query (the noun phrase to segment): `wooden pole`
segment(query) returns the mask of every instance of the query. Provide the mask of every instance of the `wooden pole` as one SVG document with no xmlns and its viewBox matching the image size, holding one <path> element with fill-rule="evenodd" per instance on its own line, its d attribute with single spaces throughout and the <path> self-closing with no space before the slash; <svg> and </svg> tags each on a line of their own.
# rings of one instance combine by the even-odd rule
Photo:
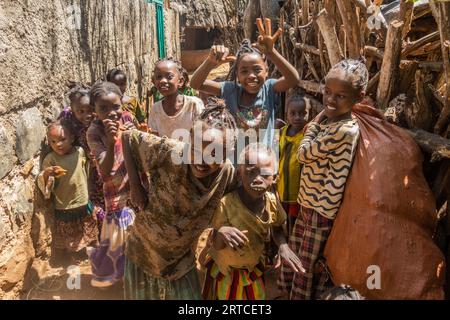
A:
<svg viewBox="0 0 450 320">
<path fill-rule="evenodd" d="M 413 129 L 411 130 L 407 130 L 421 148 L 423 150 L 426 152 L 431 153 L 436 157 L 446 158 L 450 158 L 450 139 L 445 139 L 438 135 L 430 133 L 424 130 L 420 129 Z"/>
<path fill-rule="evenodd" d="M 391 97 L 395 92 L 397 84 L 399 72 L 400 55 L 402 43 L 402 31 L 404 23 L 396 20 L 395 20 L 390 23 L 387 34 L 385 52 L 380 72 L 380 78 L 376 98 L 379 109 L 385 110 L 388 106 Z"/>
<path fill-rule="evenodd" d="M 399 13 L 398 14 L 397 20 L 405 22 L 404 23 L 404 25 L 402 33 L 402 38 L 404 39 L 409 31 L 410 31 L 412 19 L 413 17 L 414 4 L 412 1 L 408 0 L 401 0 Z"/>
<path fill-rule="evenodd" d="M 346 40 L 348 48 L 350 58 L 356 59 L 360 58 L 362 45 L 363 40 L 361 36 L 359 21 L 358 17 L 356 13 L 356 9 L 352 2 L 347 0 L 336 0 L 343 22 L 346 34 Z"/>
<path fill-rule="evenodd" d="M 336 32 L 327 12 L 325 8 L 319 12 L 316 21 L 318 25 L 326 46 L 330 62 L 332 66 L 336 64 L 341 61 L 343 56 Z"/>
<path fill-rule="evenodd" d="M 439 2 L 432 0 L 430 4 L 433 14 L 438 25 L 442 55 L 442 59 L 444 64 L 444 69 L 446 81 L 446 91 L 444 100 L 445 104 L 435 125 L 434 130 L 435 133 L 440 134 L 444 131 L 450 118 L 450 2 Z"/>
</svg>

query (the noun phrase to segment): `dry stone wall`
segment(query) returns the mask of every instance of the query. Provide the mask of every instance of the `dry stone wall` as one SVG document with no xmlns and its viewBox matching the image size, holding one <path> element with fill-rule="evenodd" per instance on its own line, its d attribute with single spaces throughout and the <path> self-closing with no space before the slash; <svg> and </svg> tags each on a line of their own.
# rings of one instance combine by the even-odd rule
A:
<svg viewBox="0 0 450 320">
<path fill-rule="evenodd" d="M 42 238 L 50 232 L 42 213 L 36 211 L 35 190 L 35 178 L 39 171 L 39 153 L 45 138 L 45 126 L 57 116 L 65 103 L 64 98 L 65 86 L 68 80 L 92 83 L 104 77 L 106 71 L 113 67 L 119 67 L 125 70 L 129 76 L 129 91 L 142 98 L 148 85 L 153 64 L 157 57 L 155 6 L 143 0 L 45 0 L 0 0 L 0 206 L 0 298 L 17 298 L 35 257 L 45 258 L 49 242 Z M 177 57 L 179 45 L 178 34 L 178 18 L 176 12 L 166 8 L 165 16 L 167 55 Z"/>
</svg>

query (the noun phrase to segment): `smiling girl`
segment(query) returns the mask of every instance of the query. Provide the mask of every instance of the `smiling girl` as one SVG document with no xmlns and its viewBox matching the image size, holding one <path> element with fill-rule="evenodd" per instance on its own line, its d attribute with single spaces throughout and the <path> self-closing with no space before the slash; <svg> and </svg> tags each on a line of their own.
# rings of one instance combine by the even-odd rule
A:
<svg viewBox="0 0 450 320">
<path fill-rule="evenodd" d="M 183 129 L 189 132 L 193 125 L 195 118 L 201 113 L 204 108 L 203 102 L 199 98 L 185 95 L 180 92 L 184 84 L 183 70 L 180 63 L 170 58 L 166 58 L 156 63 L 152 80 L 156 88 L 164 98 L 154 104 L 153 108 L 149 111 L 149 117 L 148 126 L 160 136 L 166 136 L 171 138 L 174 131 L 178 129 Z"/>
<path fill-rule="evenodd" d="M 324 110 L 308 126 L 298 150 L 298 159 L 302 165 L 299 197 L 300 211 L 295 223 L 289 244 L 293 251 L 297 253 L 307 273 L 294 274 L 288 265 L 283 266 L 280 282 L 280 286 L 288 291 L 291 299 L 312 299 L 317 298 L 332 285 L 327 273 L 323 257 L 323 251 L 334 221 L 341 205 L 346 183 L 351 167 L 359 138 L 359 127 L 357 121 L 352 115 L 352 107 L 363 99 L 368 81 L 368 72 L 365 64 L 360 61 L 350 59 L 341 61 L 331 69 L 325 78 L 323 97 Z"/>
<path fill-rule="evenodd" d="M 201 289 L 196 269 L 195 258 L 192 248 L 205 228 L 207 228 L 215 209 L 223 195 L 235 187 L 234 169 L 231 163 L 222 157 L 211 163 L 206 163 L 204 157 L 200 158 L 201 162 L 195 163 L 190 162 L 174 163 L 172 155 L 190 155 L 191 159 L 197 154 L 206 155 L 208 146 L 212 144 L 225 149 L 227 145 L 235 145 L 235 135 L 227 134 L 227 130 L 235 131 L 235 121 L 222 102 L 210 100 L 208 107 L 198 116 L 195 127 L 199 130 L 192 129 L 191 140 L 186 143 L 176 140 L 137 131 L 125 132 L 123 139 L 125 161 L 130 178 L 131 194 L 131 202 L 141 209 L 136 216 L 136 221 L 132 227 L 127 244 L 127 258 L 125 276 L 125 299 L 165 299 L 201 299 Z"/>
<path fill-rule="evenodd" d="M 229 50 L 223 46 L 213 46 L 207 59 L 195 72 L 191 79 L 192 88 L 206 92 L 224 99 L 229 109 L 236 119 L 238 127 L 245 130 L 250 129 L 267 129 L 263 138 L 266 145 L 273 146 L 273 131 L 275 123 L 275 114 L 278 103 L 276 95 L 296 86 L 299 79 L 298 72 L 289 62 L 278 53 L 274 46 L 282 31 L 278 29 L 273 36 L 270 19 L 265 19 L 265 28 L 261 19 L 257 19 L 257 25 L 260 33 L 257 44 L 252 46 L 249 40 L 244 40 L 236 56 L 229 56 Z M 219 65 L 229 62 L 234 62 L 229 74 L 233 81 L 217 82 L 207 79 L 208 74 Z M 270 59 L 282 76 L 278 79 L 268 79 L 268 67 L 264 58 Z"/>
</svg>

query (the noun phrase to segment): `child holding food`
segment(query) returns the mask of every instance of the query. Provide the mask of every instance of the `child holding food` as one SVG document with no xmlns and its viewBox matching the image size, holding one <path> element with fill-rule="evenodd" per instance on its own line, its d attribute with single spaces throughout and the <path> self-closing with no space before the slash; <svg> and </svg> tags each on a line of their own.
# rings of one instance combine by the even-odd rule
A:
<svg viewBox="0 0 450 320">
<path fill-rule="evenodd" d="M 96 222 L 92 215 L 93 207 L 88 198 L 88 185 L 87 178 L 88 162 L 83 148 L 74 146 L 75 135 L 66 121 L 62 120 L 51 123 L 47 129 L 47 137 L 52 150 L 43 160 L 42 170 L 38 176 L 38 186 L 46 199 L 51 199 L 55 214 L 55 233 L 53 237 L 53 244 L 58 256 L 62 258 L 68 258 L 69 253 L 76 253 L 72 257 L 75 261 L 83 258 L 81 254 L 85 255 L 84 249 L 97 244 L 98 231 Z"/>
</svg>

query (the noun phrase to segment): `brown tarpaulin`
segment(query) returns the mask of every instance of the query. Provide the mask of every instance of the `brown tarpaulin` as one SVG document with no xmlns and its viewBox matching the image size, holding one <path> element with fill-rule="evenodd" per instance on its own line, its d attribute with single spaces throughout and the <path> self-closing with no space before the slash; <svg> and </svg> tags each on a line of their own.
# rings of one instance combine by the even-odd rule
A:
<svg viewBox="0 0 450 320">
<path fill-rule="evenodd" d="M 420 149 L 406 131 L 385 121 L 380 113 L 374 108 L 363 105 L 356 105 L 353 110 L 360 127 L 361 135 L 352 169 L 347 182 L 343 201 L 325 249 L 325 255 L 334 284 L 349 284 L 368 299 L 444 299 L 443 287 L 445 270 L 444 257 L 432 238 L 436 217 L 435 200 L 422 172 L 422 155 Z M 369 289 L 367 285 L 375 283 L 371 277 L 375 272 L 369 266 L 379 266 L 381 289 Z"/>
</svg>

